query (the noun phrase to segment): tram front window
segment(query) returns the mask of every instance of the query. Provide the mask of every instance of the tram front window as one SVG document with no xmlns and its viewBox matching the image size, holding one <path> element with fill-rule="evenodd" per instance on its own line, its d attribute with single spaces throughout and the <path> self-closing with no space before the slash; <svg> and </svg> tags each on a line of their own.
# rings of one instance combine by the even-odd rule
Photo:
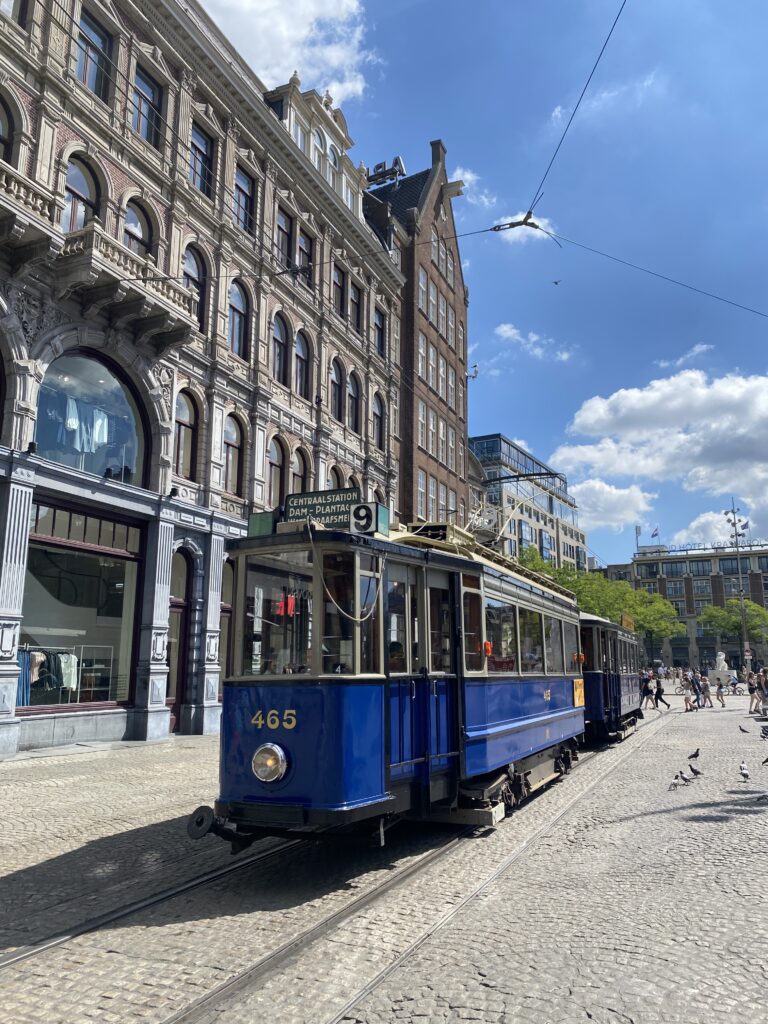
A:
<svg viewBox="0 0 768 1024">
<path fill-rule="evenodd" d="M 360 555 L 359 603 L 361 654 L 361 664 L 360 669 L 362 673 L 377 673 L 381 672 L 380 661 L 380 651 L 379 630 L 380 616 L 376 607 L 379 596 L 379 577 L 373 574 L 378 568 L 378 559 Z"/>
<path fill-rule="evenodd" d="M 354 615 L 354 556 L 350 551 L 325 553 L 323 560 L 323 600 L 324 606 L 322 656 L 322 673 L 327 674 L 352 674 L 354 670 Z"/>
<path fill-rule="evenodd" d="M 249 560 L 247 583 L 245 628 L 243 658 L 243 672 L 247 675 L 304 673 L 311 670 L 313 625 L 312 610 L 311 552 L 296 552 L 271 554 L 267 560 Z"/>
</svg>

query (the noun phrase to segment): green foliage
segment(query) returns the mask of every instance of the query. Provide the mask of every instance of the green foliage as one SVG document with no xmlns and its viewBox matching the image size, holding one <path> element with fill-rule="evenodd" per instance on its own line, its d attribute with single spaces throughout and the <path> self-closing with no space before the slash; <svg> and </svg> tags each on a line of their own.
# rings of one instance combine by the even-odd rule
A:
<svg viewBox="0 0 768 1024">
<path fill-rule="evenodd" d="M 521 551 L 518 561 L 527 568 L 551 577 L 560 585 L 572 591 L 576 596 L 580 610 L 619 623 L 623 613 L 635 621 L 635 632 L 642 633 L 651 631 L 655 640 L 686 634 L 686 627 L 677 617 L 675 610 L 671 603 L 657 594 L 652 595 L 643 590 L 635 590 L 628 581 L 612 581 L 599 572 L 578 572 L 571 567 L 555 568 L 545 561 L 535 547 L 530 546 Z"/>
<path fill-rule="evenodd" d="M 729 598 L 723 607 L 711 605 L 704 608 L 697 618 L 698 623 L 707 631 L 717 636 L 735 635 L 741 637 L 742 629 L 741 606 L 738 598 Z M 768 632 L 768 610 L 745 598 L 744 604 L 747 638 L 753 642 L 764 641 Z"/>
</svg>

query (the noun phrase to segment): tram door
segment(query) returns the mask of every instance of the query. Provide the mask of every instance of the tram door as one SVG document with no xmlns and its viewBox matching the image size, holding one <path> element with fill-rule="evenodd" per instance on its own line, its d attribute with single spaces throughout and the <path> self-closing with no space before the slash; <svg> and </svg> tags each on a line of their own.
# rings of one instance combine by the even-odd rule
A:
<svg viewBox="0 0 768 1024">
<path fill-rule="evenodd" d="M 455 751 L 454 733 L 456 680 L 449 675 L 453 670 L 453 625 L 448 574 L 430 574 L 429 585 L 425 591 L 421 572 L 412 567 L 390 564 L 387 598 L 387 640 L 389 656 L 390 775 L 391 785 L 410 784 L 412 794 L 411 807 L 425 812 L 429 802 L 448 794 L 449 788 L 443 776 L 456 760 L 447 756 Z"/>
</svg>

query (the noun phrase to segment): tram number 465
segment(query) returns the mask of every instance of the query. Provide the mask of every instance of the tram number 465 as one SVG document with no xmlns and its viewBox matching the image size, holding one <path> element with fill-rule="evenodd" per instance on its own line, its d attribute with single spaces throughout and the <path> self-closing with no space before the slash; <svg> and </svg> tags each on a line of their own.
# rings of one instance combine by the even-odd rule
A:
<svg viewBox="0 0 768 1024">
<path fill-rule="evenodd" d="M 266 727 L 274 730 L 282 728 L 289 730 L 295 728 L 297 721 L 296 711 L 292 709 L 286 709 L 281 713 L 275 709 L 271 709 L 265 712 L 261 710 L 257 711 L 251 719 L 251 723 L 260 729 Z"/>
</svg>

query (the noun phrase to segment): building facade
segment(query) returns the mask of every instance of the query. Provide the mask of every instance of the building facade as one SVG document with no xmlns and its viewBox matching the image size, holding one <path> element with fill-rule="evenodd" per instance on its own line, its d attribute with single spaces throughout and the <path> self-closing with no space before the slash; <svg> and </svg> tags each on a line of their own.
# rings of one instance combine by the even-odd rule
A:
<svg viewBox="0 0 768 1024">
<path fill-rule="evenodd" d="M 565 476 L 537 459 L 518 444 L 499 433 L 469 438 L 470 449 L 482 467 L 486 476 L 485 500 L 498 508 L 499 549 L 513 557 L 529 546 L 535 546 L 544 559 L 556 567 L 569 566 L 582 571 L 587 569 L 586 536 L 579 526 L 576 502 L 568 492 Z"/>
<path fill-rule="evenodd" d="M 739 669 L 744 663 L 741 632 L 719 637 L 706 633 L 696 619 L 708 605 L 724 606 L 726 601 L 743 593 L 745 598 L 763 607 L 768 606 L 768 543 L 741 543 L 738 551 L 731 545 L 672 548 L 662 545 L 639 547 L 630 564 L 608 565 L 605 571 L 609 579 L 626 579 L 636 588 L 665 597 L 674 607 L 678 617 L 686 626 L 686 634 L 667 640 L 646 636 L 646 647 L 651 658 L 662 658 L 668 666 L 713 666 L 718 649 L 724 651 L 729 665 Z M 752 664 L 768 662 L 767 637 L 749 644 L 753 653 Z"/>
<path fill-rule="evenodd" d="M 467 408 L 467 326 L 468 292 L 464 282 L 451 201 L 461 194 L 462 182 L 449 182 L 445 164 L 446 149 L 440 140 L 431 142 L 432 160 L 430 168 L 409 176 L 396 176 L 392 183 L 371 188 L 365 197 L 370 222 L 389 226 L 395 258 L 406 279 L 402 299 L 402 383 L 400 414 L 403 443 L 400 473 L 400 513 L 402 521 L 450 521 L 465 526 L 469 500 L 466 459 L 468 419 Z"/>
<path fill-rule="evenodd" d="M 269 93 L 194 0 L 62 0 L 54 5 L 28 0 L 0 7 L 0 752 L 85 739 L 156 738 L 175 730 L 200 733 L 218 730 L 221 680 L 231 656 L 232 565 L 226 559 L 226 541 L 244 534 L 249 512 L 277 507 L 290 492 L 352 486 L 395 509 L 401 461 L 396 431 L 400 370 L 397 349 L 403 276 L 363 216 L 364 171 L 348 157 L 351 141 L 342 112 L 294 78 Z"/>
</svg>

